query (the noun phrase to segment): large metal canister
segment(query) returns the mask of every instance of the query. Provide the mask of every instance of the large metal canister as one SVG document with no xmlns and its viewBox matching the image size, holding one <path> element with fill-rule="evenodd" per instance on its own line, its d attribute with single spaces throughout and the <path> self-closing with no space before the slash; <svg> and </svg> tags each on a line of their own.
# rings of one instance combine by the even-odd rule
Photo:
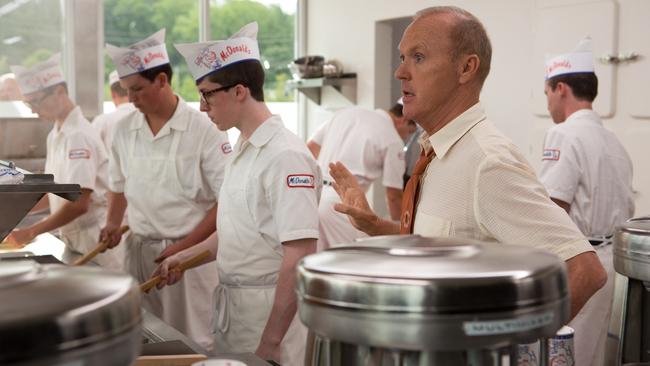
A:
<svg viewBox="0 0 650 366">
<path fill-rule="evenodd" d="M 521 246 L 483 243 L 445 238 L 426 238 L 412 235 L 371 238 L 306 257 L 298 266 L 299 315 L 313 336 L 313 343 L 308 349 L 307 364 L 332 366 L 373 365 L 391 366 L 396 365 L 516 365 L 517 343 L 527 343 L 539 338 L 550 337 L 569 320 L 569 304 L 566 269 L 563 261 L 550 253 Z"/>
<path fill-rule="evenodd" d="M 68 267 L 60 265 L 41 265 L 31 260 L 0 263 L 0 364 L 16 366 L 108 365 L 115 366 L 130 365 L 139 354 L 141 343 L 141 328 L 140 291 L 136 282 L 129 276 L 89 267 Z"/>
<path fill-rule="evenodd" d="M 614 268 L 617 273 L 614 284 L 614 293 L 612 307 L 612 313 L 606 347 L 606 364 L 616 366 L 623 364 L 640 364 L 650 365 L 650 217 L 640 217 L 632 219 L 617 227 L 614 235 L 613 254 Z"/>
</svg>

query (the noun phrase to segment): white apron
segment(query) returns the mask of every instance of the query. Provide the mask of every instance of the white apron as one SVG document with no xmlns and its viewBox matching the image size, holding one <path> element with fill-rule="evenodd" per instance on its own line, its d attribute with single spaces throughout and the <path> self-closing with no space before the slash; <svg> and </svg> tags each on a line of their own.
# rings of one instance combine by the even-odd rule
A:
<svg viewBox="0 0 650 366">
<path fill-rule="evenodd" d="M 220 352 L 227 351 L 232 353 L 255 352 L 259 344 L 261 336 L 273 306 L 276 285 L 282 258 L 281 249 L 269 246 L 258 233 L 245 230 L 246 227 L 255 227 L 248 205 L 245 184 L 229 182 L 230 178 L 241 181 L 243 177 L 249 177 L 249 172 L 238 171 L 236 175 L 227 173 L 221 190 L 217 224 L 219 247 L 217 256 L 220 284 L 213 293 L 216 311 L 213 321 L 215 336 L 215 351 Z M 296 314 L 281 343 L 281 359 L 277 360 L 284 366 L 303 366 L 307 331 Z M 265 268 L 274 275 L 268 276 L 259 276 L 254 273 L 264 272 Z M 256 270 L 245 270 L 253 264 Z M 236 275 L 232 274 L 231 269 L 236 269 Z"/>
<path fill-rule="evenodd" d="M 576 366 L 605 366 L 604 361 L 605 346 L 611 314 L 615 276 L 612 253 L 613 245 L 609 244 L 595 247 L 597 255 L 607 274 L 607 283 L 592 296 L 576 316 L 568 325 L 576 330 L 574 337 Z"/>
<path fill-rule="evenodd" d="M 159 290 L 154 290 L 143 296 L 143 307 L 205 348 L 212 350 L 213 340 L 209 324 L 212 313 L 210 295 L 217 283 L 215 266 L 205 265 L 187 271 L 177 284 Z M 176 159 L 181 133 L 174 133 L 168 155 L 164 157 L 147 156 L 143 157 L 135 157 L 136 131 L 131 136 L 127 177 L 124 191 L 128 204 L 145 208 L 149 203 L 147 197 L 156 197 L 156 204 L 171 207 L 179 214 L 159 219 L 175 222 L 191 215 L 205 215 L 205 212 L 185 197 L 176 171 Z M 187 234 L 194 227 L 188 227 L 185 232 L 180 232 L 174 237 L 145 237 L 137 233 L 137 227 L 131 227 L 132 231 L 126 238 L 126 270 L 140 282 L 148 280 L 158 264 L 153 261 L 165 248 Z"/>
</svg>

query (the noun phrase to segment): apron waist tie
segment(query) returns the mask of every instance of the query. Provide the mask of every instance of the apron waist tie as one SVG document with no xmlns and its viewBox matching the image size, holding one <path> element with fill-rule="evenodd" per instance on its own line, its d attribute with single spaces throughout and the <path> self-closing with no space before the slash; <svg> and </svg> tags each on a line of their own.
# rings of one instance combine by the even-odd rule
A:
<svg viewBox="0 0 650 366">
<path fill-rule="evenodd" d="M 218 330 L 222 333 L 227 333 L 230 323 L 230 319 L 228 305 L 230 301 L 230 292 L 234 289 L 266 289 L 275 288 L 277 284 L 261 285 L 248 285 L 234 284 L 220 283 L 215 289 L 213 293 L 213 303 L 217 313 L 213 320 L 213 325 L 212 329 Z"/>
<path fill-rule="evenodd" d="M 140 244 L 158 243 L 163 242 L 168 242 L 173 243 L 181 239 L 182 238 L 163 238 L 153 237 L 137 234 L 131 232 L 129 235 L 131 236 L 133 241 Z"/>
<path fill-rule="evenodd" d="M 605 236 L 591 236 L 587 237 L 588 241 L 594 246 L 603 246 L 614 243 L 613 242 L 613 235 L 609 235 Z"/>
</svg>

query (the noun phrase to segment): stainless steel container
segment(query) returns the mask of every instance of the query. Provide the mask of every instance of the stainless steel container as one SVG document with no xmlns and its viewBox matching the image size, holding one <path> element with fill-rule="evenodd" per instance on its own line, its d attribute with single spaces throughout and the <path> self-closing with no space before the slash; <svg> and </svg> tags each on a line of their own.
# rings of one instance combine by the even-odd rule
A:
<svg viewBox="0 0 650 366">
<path fill-rule="evenodd" d="M 33 260 L 0 263 L 0 364 L 17 366 L 108 365 L 115 366 L 130 365 L 139 353 L 141 342 L 140 290 L 136 282 L 129 276 L 89 267 L 68 267 L 60 265 L 40 265 Z"/>
<path fill-rule="evenodd" d="M 569 319 L 569 303 L 565 263 L 554 255 L 527 247 L 482 243 L 446 238 L 435 239 L 416 236 L 389 236 L 368 239 L 306 257 L 298 266 L 299 315 L 315 337 L 313 347 L 308 350 L 307 365 L 347 365 L 516 365 L 517 343 L 526 343 L 538 338 L 551 337 Z"/>
<path fill-rule="evenodd" d="M 606 347 L 606 364 L 611 365 L 631 364 L 650 361 L 650 217 L 641 217 L 629 220 L 624 224 L 616 228 L 614 239 L 613 254 L 614 268 L 617 273 L 615 280 L 611 319 Z"/>
<path fill-rule="evenodd" d="M 4 239 L 25 216 L 38 202 L 46 193 L 52 193 L 69 200 L 74 201 L 81 195 L 79 184 L 55 184 L 53 175 L 49 174 L 26 174 L 23 183 L 19 184 L 0 184 L 0 241 Z M 10 164 L 0 160 L 0 164 L 5 165 Z"/>
</svg>

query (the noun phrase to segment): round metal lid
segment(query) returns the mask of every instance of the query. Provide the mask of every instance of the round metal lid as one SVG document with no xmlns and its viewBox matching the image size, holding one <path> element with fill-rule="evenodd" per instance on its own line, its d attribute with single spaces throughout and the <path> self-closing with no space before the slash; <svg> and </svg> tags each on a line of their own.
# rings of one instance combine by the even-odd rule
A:
<svg viewBox="0 0 650 366">
<path fill-rule="evenodd" d="M 646 281 L 650 281 L 650 217 L 645 216 L 631 219 L 617 227 L 614 236 L 614 245 L 613 249 L 614 263 L 614 267 L 617 272 L 630 277 Z"/>
<path fill-rule="evenodd" d="M 298 266 L 298 287 L 300 318 L 313 331 L 327 338 L 353 343 L 405 349 L 430 349 L 447 350 L 503 346 L 517 338 L 522 341 L 551 336 L 569 319 L 569 300 L 565 264 L 561 259 L 550 253 L 528 247 L 445 238 L 428 238 L 412 235 L 372 238 L 305 257 Z"/>
<path fill-rule="evenodd" d="M 54 354 L 79 351 L 133 332 L 141 324 L 140 303 L 140 292 L 136 282 L 128 275 L 110 272 L 98 268 L 84 267 L 68 267 L 60 265 L 40 265 L 32 261 L 13 261 L 0 264 L 0 297 L 2 304 L 0 314 L 0 364 L 25 362 Z"/>
<path fill-rule="evenodd" d="M 510 309 L 557 301 L 567 296 L 564 262 L 552 254 L 522 246 L 483 243 L 445 238 L 426 238 L 414 236 L 388 236 L 359 241 L 350 246 L 343 246 L 306 257 L 299 265 L 299 293 L 310 301 L 341 307 L 394 311 L 452 313 Z"/>
</svg>

